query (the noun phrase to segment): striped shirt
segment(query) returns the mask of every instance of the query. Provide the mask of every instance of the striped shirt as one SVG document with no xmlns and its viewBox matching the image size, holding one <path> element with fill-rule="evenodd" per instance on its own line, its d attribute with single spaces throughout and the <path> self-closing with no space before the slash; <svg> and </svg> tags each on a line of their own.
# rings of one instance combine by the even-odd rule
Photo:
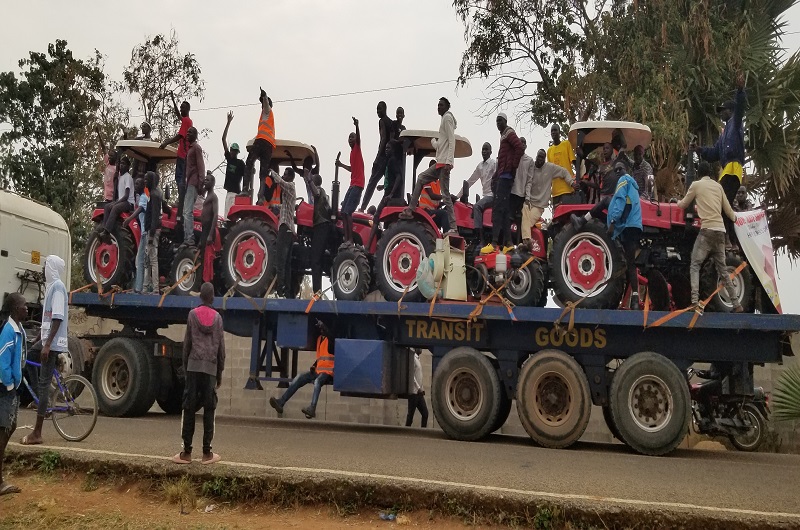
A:
<svg viewBox="0 0 800 530">
<path fill-rule="evenodd" d="M 281 202 L 279 218 L 279 226 L 286 225 L 289 230 L 294 232 L 295 228 L 295 222 L 294 220 L 296 195 L 294 182 L 288 182 L 284 180 L 274 170 L 269 172 L 275 182 L 281 187 Z"/>
</svg>

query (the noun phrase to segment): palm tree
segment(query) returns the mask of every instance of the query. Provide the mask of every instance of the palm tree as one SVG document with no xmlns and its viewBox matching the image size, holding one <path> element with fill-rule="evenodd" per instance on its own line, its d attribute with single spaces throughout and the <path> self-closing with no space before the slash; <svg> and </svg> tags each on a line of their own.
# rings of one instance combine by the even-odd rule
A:
<svg viewBox="0 0 800 530">
<path fill-rule="evenodd" d="M 774 418 L 778 421 L 783 421 L 800 420 L 800 365 L 795 365 L 786 369 L 782 374 L 776 385 L 773 395 Z"/>
</svg>

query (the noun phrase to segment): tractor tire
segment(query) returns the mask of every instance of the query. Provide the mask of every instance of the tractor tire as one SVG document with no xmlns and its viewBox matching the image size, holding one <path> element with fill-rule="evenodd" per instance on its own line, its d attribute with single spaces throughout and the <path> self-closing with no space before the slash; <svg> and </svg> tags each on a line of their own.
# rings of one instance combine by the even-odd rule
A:
<svg viewBox="0 0 800 530">
<path fill-rule="evenodd" d="M 733 278 L 734 289 L 736 297 L 746 313 L 753 313 L 755 302 L 755 289 L 751 269 L 747 266 L 741 273 Z M 707 260 L 703 265 L 700 275 L 700 299 L 704 300 L 717 289 L 720 279 L 712 262 Z M 706 307 L 709 311 L 718 312 L 731 312 L 734 306 L 724 286 L 710 301 Z M 726 268 L 730 274 L 744 261 L 733 253 L 726 253 Z"/>
<path fill-rule="evenodd" d="M 686 378 L 672 361 L 659 354 L 651 352 L 640 352 L 626 359 L 615 372 L 610 386 L 609 397 L 612 422 L 616 427 L 621 440 L 634 450 L 642 454 L 657 456 L 667 454 L 676 448 L 687 434 L 690 417 L 690 397 Z"/>
<path fill-rule="evenodd" d="M 445 434 L 454 440 L 473 441 L 483 438 L 498 428 L 499 417 L 501 414 L 503 389 L 496 370 L 488 358 L 475 349 L 468 347 L 457 347 L 446 354 L 439 363 L 432 377 L 432 404 L 435 416 Z"/>
<path fill-rule="evenodd" d="M 135 339 L 119 337 L 108 341 L 100 350 L 94 362 L 92 382 L 96 390 L 100 409 L 103 414 L 114 417 L 131 417 L 144 415 L 155 402 L 158 378 L 152 357 L 145 346 Z"/>
<path fill-rule="evenodd" d="M 562 303 L 575 302 L 583 299 L 580 308 L 599 309 L 618 309 L 625 286 L 624 270 L 625 266 L 621 247 L 609 237 L 604 226 L 597 221 L 589 221 L 579 233 L 570 225 L 564 226 L 555 239 L 552 254 L 552 285 L 556 296 Z"/>
<path fill-rule="evenodd" d="M 361 301 L 368 295 L 372 280 L 372 273 L 368 256 L 362 247 L 353 246 L 340 249 L 333 261 L 333 289 L 336 300 Z"/>
<path fill-rule="evenodd" d="M 559 350 L 543 350 L 525 360 L 520 370 L 517 387 L 517 411 L 522 425 L 530 437 L 539 445 L 550 448 L 566 448 L 580 439 L 589 423 L 592 403 L 588 380 L 582 368 L 573 357 Z"/>
<path fill-rule="evenodd" d="M 546 293 L 544 274 L 540 263 L 536 261 L 532 261 L 526 268 L 514 271 L 512 279 L 508 283 L 505 290 L 505 297 L 517 306 L 535 306 L 540 302 L 544 293 Z"/>
<path fill-rule="evenodd" d="M 276 235 L 275 231 L 264 220 L 253 218 L 246 218 L 236 223 L 230 230 L 225 240 L 222 256 L 222 273 L 226 289 L 236 286 L 237 291 L 252 297 L 263 297 L 275 277 Z"/>
<path fill-rule="evenodd" d="M 97 225 L 89 237 L 83 259 L 84 271 L 84 276 L 87 282 L 96 285 L 100 282 L 104 292 L 116 285 L 124 289 L 130 284 L 135 273 L 136 248 L 133 236 L 130 230 L 123 228 L 119 222 L 111 233 L 111 243 L 104 243 L 99 237 L 101 226 Z"/>
<path fill-rule="evenodd" d="M 167 282 L 171 286 L 175 285 L 175 287 L 171 292 L 171 294 L 183 296 L 189 296 L 192 291 L 199 292 L 202 284 L 202 265 L 191 273 L 190 271 L 203 259 L 199 254 L 198 248 L 192 245 L 183 245 L 177 250 Z"/>
<path fill-rule="evenodd" d="M 419 291 L 416 280 L 416 272 L 422 260 L 428 258 L 435 249 L 435 237 L 421 223 L 412 221 L 399 221 L 390 225 L 383 233 L 378 243 L 375 261 L 375 266 L 378 286 L 387 301 L 397 301 L 401 299 L 410 302 L 423 301 L 424 297 Z"/>
</svg>

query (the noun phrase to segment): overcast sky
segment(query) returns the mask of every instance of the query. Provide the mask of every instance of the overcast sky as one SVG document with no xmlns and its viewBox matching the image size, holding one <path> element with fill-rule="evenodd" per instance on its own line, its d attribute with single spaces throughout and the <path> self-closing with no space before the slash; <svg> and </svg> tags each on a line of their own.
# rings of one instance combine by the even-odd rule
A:
<svg viewBox="0 0 800 530">
<path fill-rule="evenodd" d="M 352 129 L 352 115 L 360 118 L 365 162 L 369 172 L 378 144 L 376 105 L 379 100 L 386 100 L 392 117 L 397 106 L 404 106 L 408 129 L 438 129 L 437 101 L 442 95 L 450 99 L 458 124 L 457 133 L 468 138 L 473 146 L 473 157 L 456 161 L 451 187 L 458 190 L 480 159 L 480 144 L 489 140 L 496 155 L 499 134 L 492 120 L 479 116 L 487 82 L 474 80 L 464 89 L 452 82 L 402 89 L 396 87 L 456 79 L 464 45 L 463 26 L 457 18 L 449 0 L 406 0 L 402 2 L 382 0 L 285 0 L 221 2 L 146 1 L 115 3 L 80 0 L 55 2 L 29 1 L 14 23 L 6 23 L 0 38 L 0 71 L 18 71 L 17 62 L 32 50 L 45 52 L 48 43 L 64 38 L 76 57 L 88 57 L 95 48 L 107 56 L 106 73 L 118 80 L 130 59 L 131 49 L 148 35 L 176 30 L 183 51 L 196 54 L 206 86 L 204 101 L 191 101 L 194 125 L 212 131 L 201 143 L 213 168 L 222 160 L 221 136 L 229 108 L 235 115 L 227 140 L 243 144 L 256 133 L 259 112 L 258 89 L 262 85 L 274 101 L 277 137 L 313 144 L 319 149 L 325 186 L 329 190 L 337 151 L 347 161 L 347 136 Z M 782 302 L 786 311 L 800 313 L 800 299 L 788 295 L 799 287 L 798 272 L 780 259 Z M 529 140 L 529 155 L 539 148 L 546 148 L 549 135 L 511 117 L 514 109 L 509 109 L 510 125 Z M 285 100 L 371 90 L 385 89 L 365 94 L 281 103 Z M 789 32 L 800 32 L 800 6 L 789 11 Z M 800 34 L 789 34 L 784 43 L 789 52 L 800 48 Z M 19 12 L 19 3 L 0 0 L 4 13 Z M 348 174 L 340 172 L 346 190 Z M 134 116 L 132 125 L 142 121 Z"/>
</svg>

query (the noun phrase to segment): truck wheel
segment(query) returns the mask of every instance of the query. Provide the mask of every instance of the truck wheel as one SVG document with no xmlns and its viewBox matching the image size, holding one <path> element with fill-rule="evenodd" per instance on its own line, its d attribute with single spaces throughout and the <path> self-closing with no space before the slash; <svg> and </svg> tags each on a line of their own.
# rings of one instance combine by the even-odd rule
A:
<svg viewBox="0 0 800 530">
<path fill-rule="evenodd" d="M 618 429 L 614 423 L 611 413 L 610 406 L 603 406 L 602 409 L 603 417 L 606 424 L 613 437 L 618 440 L 623 441 L 620 435 Z"/>
<path fill-rule="evenodd" d="M 388 229 L 384 231 L 378 243 L 376 254 L 376 272 L 379 288 L 387 301 L 398 301 L 402 297 L 406 301 L 412 302 L 424 300 L 416 283 L 416 272 L 422 260 L 427 258 L 435 249 L 435 240 L 433 235 L 420 223 L 412 221 L 399 221 L 390 225 Z M 407 287 L 407 293 L 402 296 Z"/>
<path fill-rule="evenodd" d="M 222 270 L 225 286 L 229 289 L 235 285 L 240 292 L 253 297 L 264 297 L 275 274 L 276 235 L 273 229 L 262 219 L 248 218 L 240 221 L 233 226 L 225 239 L 223 251 Z"/>
<path fill-rule="evenodd" d="M 173 374 L 172 381 L 169 390 L 165 396 L 156 400 L 160 408 L 168 415 L 176 415 L 181 413 L 183 404 L 184 382 L 180 380 Z"/>
<path fill-rule="evenodd" d="M 369 292 L 372 273 L 368 257 L 362 247 L 348 247 L 339 250 L 333 262 L 334 283 L 333 289 L 336 300 L 344 300 L 359 301 L 364 299 Z"/>
<path fill-rule="evenodd" d="M 85 348 L 83 342 L 77 337 L 70 334 L 68 337 L 68 351 L 65 356 L 65 362 L 61 372 L 62 377 L 65 377 L 69 375 L 83 375 L 85 370 L 85 361 L 87 357 Z"/>
<path fill-rule="evenodd" d="M 432 403 L 435 416 L 444 432 L 451 438 L 464 441 L 474 441 L 484 437 L 494 430 L 500 414 L 503 390 L 497 373 L 488 358 L 475 349 L 468 347 L 458 347 L 447 353 L 437 366 L 432 379 Z"/>
<path fill-rule="evenodd" d="M 493 433 L 501 429 L 509 417 L 512 404 L 512 399 L 507 394 L 505 390 L 503 389 L 500 394 L 501 398 L 499 410 L 496 420 L 492 426 L 490 433 Z"/>
<path fill-rule="evenodd" d="M 617 428 L 622 441 L 639 453 L 649 455 L 664 455 L 676 448 L 686 435 L 690 413 L 690 400 L 687 382 L 685 377 L 673 362 L 661 355 L 651 352 L 640 352 L 625 360 L 615 372 L 611 384 L 609 398 L 613 423 Z"/>
<path fill-rule="evenodd" d="M 118 417 L 143 415 L 150 409 L 155 401 L 157 376 L 154 363 L 145 346 L 137 340 L 128 338 L 114 338 L 105 344 L 99 351 L 94 363 L 92 380 L 97 392 L 101 411 L 108 416 Z"/>
<path fill-rule="evenodd" d="M 84 268 L 84 276 L 87 282 L 96 284 L 100 281 L 104 291 L 109 289 L 116 285 L 125 288 L 130 282 L 135 271 L 135 260 L 136 254 L 135 243 L 132 234 L 129 229 L 125 229 L 118 223 L 110 234 L 111 242 L 106 243 L 99 239 L 100 225 L 96 226 L 94 231 L 90 234 L 83 260 Z"/>
<path fill-rule="evenodd" d="M 518 306 L 534 306 L 541 300 L 543 291 L 545 293 L 544 278 L 542 268 L 540 263 L 534 261 L 526 267 L 514 271 L 512 279 L 508 282 L 505 292 L 507 298 L 513 303 Z"/>
<path fill-rule="evenodd" d="M 564 352 L 556 350 L 543 350 L 525 360 L 520 371 L 517 388 L 517 410 L 521 423 L 531 438 L 540 445 L 551 448 L 564 448 L 570 446 L 580 438 L 588 425 L 591 412 L 591 396 L 587 379 L 583 370 L 574 358 Z"/>
<path fill-rule="evenodd" d="M 751 270 L 749 266 L 732 279 L 737 299 L 747 313 L 753 312 L 755 298 L 755 294 Z M 712 262 L 707 260 L 701 269 L 700 284 L 700 300 L 707 298 L 718 286 L 720 279 Z M 731 312 L 734 306 L 726 289 L 722 288 L 711 300 L 707 306 L 708 310 L 716 312 Z M 726 257 L 726 267 L 730 275 L 743 261 L 736 254 L 728 253 Z"/>
<path fill-rule="evenodd" d="M 751 403 L 747 403 L 742 406 L 741 416 L 746 424 L 748 424 L 752 427 L 752 431 L 735 436 L 730 436 L 729 438 L 733 446 L 738 450 L 748 452 L 752 452 L 757 451 L 763 442 L 767 431 L 767 424 L 766 420 L 756 406 Z"/>
<path fill-rule="evenodd" d="M 171 293 L 177 295 L 187 296 L 193 291 L 199 292 L 202 281 L 202 266 L 193 272 L 189 273 L 202 258 L 198 254 L 198 248 L 193 245 L 182 245 L 178 250 L 175 256 L 169 276 L 168 282 L 169 286 L 176 285 Z"/>
<path fill-rule="evenodd" d="M 586 297 L 581 304 L 581 308 L 600 309 L 614 309 L 618 307 L 625 287 L 624 262 L 620 246 L 609 237 L 603 225 L 594 221 L 589 221 L 581 231 L 576 233 L 574 228 L 570 225 L 563 228 L 555 239 L 552 255 L 553 262 L 552 273 L 552 282 L 556 297 L 563 303 L 576 302 Z"/>
</svg>

